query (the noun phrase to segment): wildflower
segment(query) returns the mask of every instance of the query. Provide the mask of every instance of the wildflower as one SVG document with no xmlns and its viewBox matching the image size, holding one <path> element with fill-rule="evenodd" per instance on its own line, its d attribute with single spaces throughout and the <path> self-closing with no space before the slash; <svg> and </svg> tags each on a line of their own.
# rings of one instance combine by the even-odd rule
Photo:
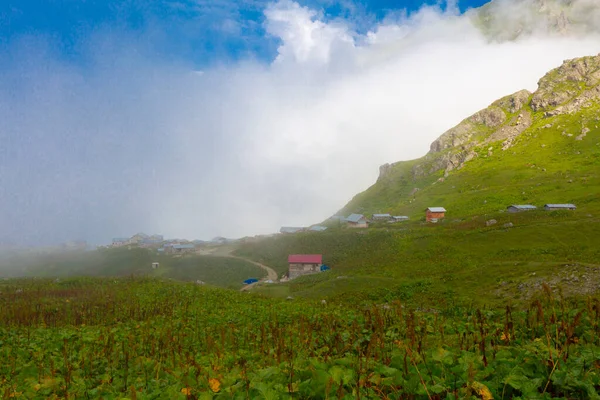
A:
<svg viewBox="0 0 600 400">
<path fill-rule="evenodd" d="M 472 386 L 473 388 L 481 398 L 483 400 L 494 400 L 494 398 L 491 392 L 487 386 L 478 382 L 473 382 Z"/>
<path fill-rule="evenodd" d="M 221 384 L 218 379 L 212 378 L 208 381 L 210 389 L 214 392 L 219 392 Z"/>
<path fill-rule="evenodd" d="M 181 393 L 187 396 L 191 395 L 192 389 L 188 387 L 181 389 Z"/>
</svg>

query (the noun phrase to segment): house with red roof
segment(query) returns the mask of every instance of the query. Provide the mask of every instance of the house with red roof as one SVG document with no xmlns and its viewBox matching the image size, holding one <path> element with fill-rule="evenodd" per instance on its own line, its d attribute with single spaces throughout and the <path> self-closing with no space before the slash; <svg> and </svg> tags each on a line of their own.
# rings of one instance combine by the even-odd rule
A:
<svg viewBox="0 0 600 400">
<path fill-rule="evenodd" d="M 299 276 L 317 273 L 321 272 L 321 267 L 323 264 L 322 260 L 323 258 L 321 254 L 303 255 L 300 254 L 296 255 L 289 255 L 288 259 L 289 269 L 288 275 L 289 279 L 293 279 Z"/>
</svg>

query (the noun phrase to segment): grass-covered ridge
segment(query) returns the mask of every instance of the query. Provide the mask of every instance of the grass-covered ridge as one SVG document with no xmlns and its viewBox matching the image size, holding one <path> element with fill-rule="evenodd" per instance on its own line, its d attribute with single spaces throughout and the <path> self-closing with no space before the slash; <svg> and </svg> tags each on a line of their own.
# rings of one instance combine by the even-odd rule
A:
<svg viewBox="0 0 600 400">
<path fill-rule="evenodd" d="M 440 137 L 432 146 L 432 151 L 423 158 L 391 165 L 374 185 L 358 195 L 342 210 L 343 214 L 354 212 L 371 213 L 385 212 L 419 218 L 426 207 L 434 205 L 446 207 L 449 219 L 496 212 L 516 203 L 543 205 L 547 203 L 575 203 L 593 214 L 600 206 L 595 200 L 600 188 L 600 56 L 569 61 L 540 80 L 540 89 L 524 102 L 520 99 L 517 111 L 504 109 L 506 118 L 493 120 L 494 129 L 480 137 L 481 127 L 491 123 L 477 113 Z M 528 126 L 521 132 L 510 130 L 519 126 Z M 491 108 L 497 111 L 500 107 L 499 101 Z"/>
<path fill-rule="evenodd" d="M 284 236 L 242 246 L 237 250 L 238 254 L 270 265 L 281 273 L 287 269 L 287 255 L 291 253 L 323 253 L 325 262 L 332 267 L 332 271 L 305 278 L 299 278 L 277 287 L 267 285 L 259 289 L 268 295 L 336 299 L 353 303 L 400 299 L 411 304 L 427 306 L 461 304 L 500 305 L 510 302 L 519 303 L 529 301 L 530 290 L 548 281 L 555 289 L 563 289 L 566 295 L 585 295 L 600 290 L 600 249 L 597 245 L 600 219 L 577 211 L 573 213 L 536 211 L 523 214 L 495 213 L 455 222 L 449 221 L 433 226 L 416 221 L 388 226 L 373 227 L 361 232 L 341 229 L 322 233 Z M 566 272 L 577 277 L 577 282 L 561 279 Z M 485 221 L 492 218 L 499 222 L 491 227 L 485 227 Z M 503 226 L 508 223 L 514 224 L 509 229 Z"/>
</svg>

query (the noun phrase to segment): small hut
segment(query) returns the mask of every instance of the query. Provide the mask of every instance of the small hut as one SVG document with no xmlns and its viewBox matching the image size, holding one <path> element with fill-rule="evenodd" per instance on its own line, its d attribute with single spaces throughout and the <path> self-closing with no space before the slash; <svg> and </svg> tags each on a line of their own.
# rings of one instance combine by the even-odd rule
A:
<svg viewBox="0 0 600 400">
<path fill-rule="evenodd" d="M 537 208 L 536 206 L 530 205 L 512 205 L 508 207 L 507 206 L 507 211 L 513 213 L 528 211 L 536 210 Z"/>
<path fill-rule="evenodd" d="M 426 209 L 426 220 L 427 222 L 436 223 L 441 219 L 445 218 L 446 209 L 442 207 L 430 207 Z"/>
<path fill-rule="evenodd" d="M 545 204 L 544 206 L 544 210 L 548 211 L 559 210 L 574 210 L 578 207 L 572 204 Z"/>
</svg>

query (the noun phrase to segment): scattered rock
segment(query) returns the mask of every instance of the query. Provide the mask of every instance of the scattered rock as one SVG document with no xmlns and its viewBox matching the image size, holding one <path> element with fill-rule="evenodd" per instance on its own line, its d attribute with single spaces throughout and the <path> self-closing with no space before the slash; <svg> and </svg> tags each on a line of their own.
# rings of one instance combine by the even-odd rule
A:
<svg viewBox="0 0 600 400">
<path fill-rule="evenodd" d="M 502 226 L 505 228 L 510 228 L 514 226 L 512 222 L 507 222 L 509 223 L 506 223 Z"/>
<path fill-rule="evenodd" d="M 321 304 L 323 305 L 327 305 L 327 301 L 323 299 L 322 301 L 321 299 Z"/>
<path fill-rule="evenodd" d="M 286 300 L 293 300 L 293 297 L 291 296 L 287 296 Z"/>
<path fill-rule="evenodd" d="M 497 220 L 493 219 L 486 221 L 486 226 L 488 226 L 488 227 L 496 224 L 497 222 Z"/>
<path fill-rule="evenodd" d="M 378 180 L 380 180 L 388 177 L 390 174 L 392 170 L 392 165 L 388 163 L 385 164 L 379 167 L 379 175 Z"/>
<path fill-rule="evenodd" d="M 203 285 L 206 283 L 200 280 L 196 280 L 195 284 L 196 283 L 198 285 Z"/>
<path fill-rule="evenodd" d="M 346 279 L 349 277 L 345 276 L 337 276 L 337 279 Z"/>
<path fill-rule="evenodd" d="M 543 128 L 548 129 L 548 128 L 552 128 L 552 124 L 548 124 L 544 126 L 543 127 Z"/>
</svg>

